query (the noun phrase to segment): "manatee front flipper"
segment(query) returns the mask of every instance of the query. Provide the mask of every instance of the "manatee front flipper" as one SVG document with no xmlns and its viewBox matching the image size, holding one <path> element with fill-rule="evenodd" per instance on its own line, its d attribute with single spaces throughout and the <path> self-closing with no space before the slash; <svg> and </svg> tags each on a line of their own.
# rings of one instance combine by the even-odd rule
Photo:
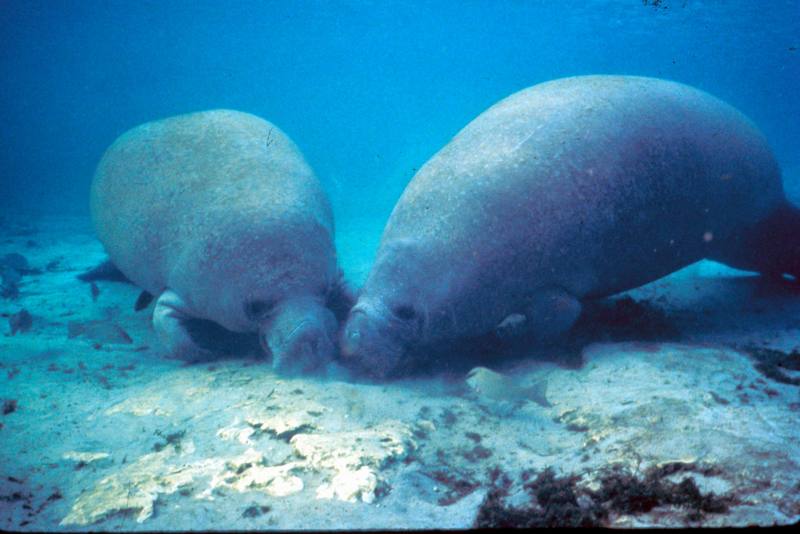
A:
<svg viewBox="0 0 800 534">
<path fill-rule="evenodd" d="M 152 294 L 144 290 L 143 290 L 138 297 L 135 303 L 134 307 L 134 311 L 140 311 L 145 308 L 151 303 L 154 298 Z"/>
<path fill-rule="evenodd" d="M 132 283 L 116 266 L 110 259 L 104 261 L 95 267 L 77 276 L 78 279 L 87 282 L 102 280 L 128 283 Z"/>
<path fill-rule="evenodd" d="M 201 361 L 213 358 L 214 353 L 202 347 L 195 342 L 187 325 L 193 318 L 187 313 L 184 301 L 172 290 L 165 290 L 156 302 L 153 314 L 153 325 L 166 351 L 170 356 L 189 361 Z"/>
<path fill-rule="evenodd" d="M 100 280 L 120 282 L 132 284 L 133 282 L 126 277 L 109 258 L 95 267 L 77 276 L 78 279 L 85 282 L 92 282 Z M 134 311 L 139 311 L 147 307 L 152 301 L 154 296 L 146 291 L 142 291 L 139 296 L 134 306 Z"/>
<path fill-rule="evenodd" d="M 575 323 L 581 312 L 582 306 L 576 298 L 558 286 L 540 289 L 532 298 L 524 315 L 520 314 L 512 314 L 505 318 L 496 328 L 495 332 L 502 339 L 518 337 L 524 334 L 530 334 L 540 341 L 549 341 L 556 338 L 565 332 Z"/>
<path fill-rule="evenodd" d="M 233 332 L 212 321 L 197 318 L 182 319 L 182 323 L 195 345 L 220 357 L 226 356 L 263 355 L 260 346 L 258 337 L 255 333 L 249 332 L 245 333 Z"/>
</svg>

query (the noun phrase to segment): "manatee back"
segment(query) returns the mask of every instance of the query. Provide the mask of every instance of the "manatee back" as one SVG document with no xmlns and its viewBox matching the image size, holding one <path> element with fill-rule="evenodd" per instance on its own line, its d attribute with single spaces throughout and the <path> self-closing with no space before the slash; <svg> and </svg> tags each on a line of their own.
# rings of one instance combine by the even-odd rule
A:
<svg viewBox="0 0 800 534">
<path fill-rule="evenodd" d="M 141 125 L 120 136 L 104 155 L 95 173 L 91 191 L 91 212 L 98 237 L 119 269 L 138 285 L 157 295 L 167 286 L 179 292 L 208 319 L 231 313 L 221 307 L 239 305 L 244 293 L 257 293 L 257 286 L 271 283 L 288 272 L 301 279 L 310 272 L 318 278 L 328 276 L 331 260 L 334 264 L 332 211 L 324 190 L 292 141 L 274 125 L 253 115 L 228 110 L 215 110 L 179 116 Z M 302 240 L 309 235 L 308 250 L 300 250 L 293 242 Z M 306 257 L 315 258 L 309 266 Z"/>
<path fill-rule="evenodd" d="M 605 295 L 640 285 L 713 253 L 713 249 L 764 218 L 783 201 L 779 169 L 763 136 L 743 114 L 715 97 L 686 85 L 658 79 L 626 76 L 584 76 L 543 83 L 507 97 L 477 117 L 425 165 L 410 182 L 394 209 L 383 235 L 381 250 L 408 239 L 416 242 L 415 250 L 427 256 L 418 262 L 446 266 L 435 276 L 447 276 L 452 293 L 439 298 L 457 309 L 469 310 L 472 302 L 481 302 L 473 315 L 489 323 L 503 318 L 538 285 L 560 285 L 578 297 Z M 429 275 L 415 284 L 414 292 L 423 295 L 445 284 Z M 404 267 L 388 261 L 384 270 L 402 271 Z M 370 275 L 377 285 L 384 281 L 379 271 Z"/>
</svg>

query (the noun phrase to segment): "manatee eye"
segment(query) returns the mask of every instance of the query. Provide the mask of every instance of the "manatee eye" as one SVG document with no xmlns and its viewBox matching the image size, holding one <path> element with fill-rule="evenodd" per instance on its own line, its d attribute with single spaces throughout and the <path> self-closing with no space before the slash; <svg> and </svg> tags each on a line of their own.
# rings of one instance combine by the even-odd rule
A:
<svg viewBox="0 0 800 534">
<path fill-rule="evenodd" d="M 402 320 L 407 321 L 412 319 L 417 315 L 413 307 L 409 305 L 399 305 L 392 308 L 392 313 L 398 318 Z"/>
<path fill-rule="evenodd" d="M 250 301 L 245 304 L 245 313 L 248 318 L 252 320 L 258 320 L 263 319 L 269 316 L 275 308 L 276 302 L 275 300 L 253 300 L 255 301 Z"/>
</svg>

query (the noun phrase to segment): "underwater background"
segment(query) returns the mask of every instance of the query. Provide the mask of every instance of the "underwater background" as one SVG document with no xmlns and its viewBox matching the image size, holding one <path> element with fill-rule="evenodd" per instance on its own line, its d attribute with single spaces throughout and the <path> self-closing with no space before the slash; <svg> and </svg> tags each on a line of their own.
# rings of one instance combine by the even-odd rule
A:
<svg viewBox="0 0 800 534">
<path fill-rule="evenodd" d="M 800 166 L 800 101 L 797 97 L 800 64 L 800 4 L 794 0 L 663 0 L 349 1 L 117 1 L 3 1 L 0 10 L 0 137 L 0 207 L 87 214 L 89 183 L 101 154 L 118 135 L 138 124 L 168 116 L 214 108 L 230 108 L 253 113 L 275 123 L 296 142 L 330 193 L 339 225 L 358 217 L 373 246 L 395 201 L 417 169 L 475 116 L 509 94 L 543 81 L 573 75 L 614 73 L 668 78 L 703 89 L 740 109 L 762 128 L 785 171 Z"/>
<path fill-rule="evenodd" d="M 763 131 L 781 167 L 788 196 L 800 205 L 800 0 L 503 0 L 416 1 L 0 0 L 0 269 L 4 292 L 0 300 L 0 530 L 379 529 L 521 526 L 734 526 L 796 523 L 800 518 L 800 298 L 797 286 L 773 284 L 706 260 L 652 283 L 598 303 L 561 345 L 481 362 L 485 366 L 376 384 L 333 378 L 277 376 L 262 360 L 237 356 L 195 366 L 163 357 L 151 325 L 151 309 L 134 312 L 138 288 L 105 280 L 89 285 L 75 278 L 106 258 L 89 221 L 89 186 L 101 155 L 120 134 L 142 123 L 202 110 L 226 108 L 252 113 L 274 123 L 295 142 L 327 190 L 335 213 L 337 252 L 347 279 L 356 290 L 370 269 L 385 222 L 405 186 L 423 164 L 479 113 L 516 91 L 556 78 L 589 74 L 641 75 L 674 80 L 706 91 L 744 112 Z"/>
</svg>

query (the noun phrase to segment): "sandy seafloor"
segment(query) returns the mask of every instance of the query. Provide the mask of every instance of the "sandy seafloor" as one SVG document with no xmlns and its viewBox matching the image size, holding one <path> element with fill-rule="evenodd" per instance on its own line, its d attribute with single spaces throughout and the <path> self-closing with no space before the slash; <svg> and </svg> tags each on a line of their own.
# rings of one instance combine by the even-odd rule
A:
<svg viewBox="0 0 800 534">
<path fill-rule="evenodd" d="M 532 505 L 523 481 L 550 467 L 557 476 L 576 475 L 576 487 L 595 488 L 603 470 L 616 465 L 642 475 L 655 466 L 673 465 L 672 483 L 691 477 L 699 491 L 726 498 L 726 512 L 693 511 L 682 505 L 660 503 L 644 513 L 611 508 L 603 523 L 611 526 L 784 524 L 800 520 L 800 387 L 791 383 L 799 374 L 788 368 L 758 366 L 752 346 L 790 352 L 800 348 L 800 287 L 787 282 L 773 283 L 705 261 L 628 294 L 658 319 L 651 330 L 644 316 L 641 331 L 620 325 L 591 328 L 558 346 L 530 351 L 530 357 L 483 364 L 503 373 L 510 386 L 487 394 L 466 384 L 463 369 L 427 378 L 372 384 L 344 380 L 276 377 L 267 361 L 242 357 L 192 365 L 162 357 L 148 319 L 152 308 L 135 314 L 136 287 L 120 283 L 97 282 L 98 295 L 74 276 L 105 258 L 87 217 L 7 216 L 0 230 L 0 254 L 22 253 L 36 272 L 23 275 L 18 299 L 1 301 L 0 394 L 6 413 L 0 416 L 0 530 L 341 529 L 470 528 L 499 470 L 511 480 L 506 503 L 520 507 Z M 378 232 L 352 221 L 338 229 L 339 256 L 349 278 L 358 282 L 368 269 Z M 31 330 L 12 335 L 6 318 L 24 308 L 34 316 Z M 546 384 L 546 402 L 535 402 L 519 395 L 533 383 Z"/>
</svg>

